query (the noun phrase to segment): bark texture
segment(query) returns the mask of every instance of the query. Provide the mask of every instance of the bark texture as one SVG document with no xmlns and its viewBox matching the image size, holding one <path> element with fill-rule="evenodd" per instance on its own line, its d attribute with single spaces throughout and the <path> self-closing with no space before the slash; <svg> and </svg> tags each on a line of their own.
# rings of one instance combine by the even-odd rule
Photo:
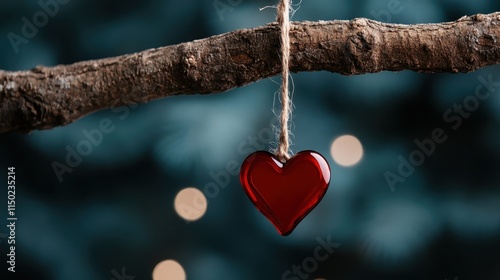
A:
<svg viewBox="0 0 500 280">
<path fill-rule="evenodd" d="M 240 30 L 204 39 L 121 56 L 52 67 L 37 67 L 28 71 L 9 72 L 0 70 L 0 132 L 27 132 L 37 129 L 47 129 L 70 123 L 87 114 L 97 110 L 182 94 L 205 94 L 221 92 L 279 74 L 281 70 L 279 54 L 279 28 L 275 23 L 262 27 Z M 500 12 L 486 15 L 480 14 L 446 23 L 410 25 L 388 24 L 362 18 L 344 21 L 294 22 L 291 29 L 291 68 L 292 72 L 325 70 L 346 75 L 392 71 L 410 70 L 429 73 L 452 72 L 469 72 L 488 65 L 500 64 Z"/>
</svg>

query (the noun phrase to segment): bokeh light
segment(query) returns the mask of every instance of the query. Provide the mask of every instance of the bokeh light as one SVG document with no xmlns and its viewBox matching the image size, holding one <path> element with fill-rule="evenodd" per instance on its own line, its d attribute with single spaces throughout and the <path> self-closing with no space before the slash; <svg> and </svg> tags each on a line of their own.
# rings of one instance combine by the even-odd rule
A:
<svg viewBox="0 0 500 280">
<path fill-rule="evenodd" d="M 288 279 L 307 278 L 293 272 L 306 258 L 313 257 L 319 238 L 343 245 L 311 273 L 301 270 L 314 280 L 389 279 L 500 279 L 498 250 L 500 246 L 500 93 L 500 64 L 469 73 L 422 74 L 413 71 L 385 72 L 348 76 L 323 71 L 294 73 L 292 153 L 313 148 L 328 158 L 332 175 L 330 188 L 321 202 L 290 236 L 283 238 L 252 204 L 241 188 L 238 175 L 226 172 L 256 150 L 267 150 L 276 146 L 273 128 L 277 123 L 274 112 L 279 110 L 279 76 L 265 79 L 218 94 L 181 94 L 150 102 L 101 110 L 65 126 L 26 134 L 0 134 L 0 166 L 16 166 L 17 214 L 23 220 L 16 229 L 19 257 L 16 278 L 45 280 L 132 279 L 246 280 L 259 279 L 280 279 L 287 270 L 292 271 Z M 263 26 L 276 20 L 276 9 L 258 9 L 278 2 L 222 0 L 218 1 L 71 1 L 64 5 L 50 5 L 69 1 L 0 1 L 1 34 L 0 39 L 0 70 L 29 70 L 38 65 L 49 66 L 120 55 L 199 39 L 239 29 Z M 484 14 L 500 11 L 500 1 L 431 1 L 362 0 L 358 1 L 303 1 L 292 21 L 346 20 L 363 17 L 394 23 L 443 22 L 455 20 L 465 15 Z M 448 137 L 447 142 L 425 147 L 432 152 L 419 167 L 408 161 L 413 150 L 425 152 L 415 141 L 426 142 L 435 128 L 442 128 Z M 149 79 L 144 89 L 139 82 L 129 89 L 137 95 L 117 98 L 116 105 L 143 100 L 150 88 L 159 94 L 168 89 Z M 245 61 L 246 40 L 217 52 L 199 58 L 206 63 L 223 54 Z M 352 163 L 356 161 L 351 149 L 335 148 L 348 133 L 359 140 L 361 155 L 352 166 L 339 159 L 342 154 Z M 47 14 L 48 9 L 59 9 L 57 15 L 49 15 L 49 23 L 27 37 L 35 15 Z M 473 97 L 478 93 L 489 97 L 473 112 L 459 110 L 465 99 Z M 244 74 L 275 62 L 254 60 L 249 64 L 234 65 Z M 241 82 L 237 74 L 221 71 L 215 82 Z M 92 152 L 85 156 L 71 153 L 82 143 L 91 143 Z M 114 128 L 111 133 L 101 132 L 100 123 L 110 120 Z M 369 47 L 373 37 L 363 33 L 368 41 L 354 42 L 353 47 Z M 17 55 L 9 33 L 20 36 L 21 43 Z M 159 58 L 145 55 L 131 71 L 139 71 L 142 62 Z M 7 227 L 0 230 L 0 245 L 8 242 Z M 66 166 L 62 177 L 54 167 L 56 162 Z M 319 48 L 334 47 L 332 42 L 319 42 Z M 471 20 L 471 26 L 492 23 Z M 482 43 L 489 43 L 491 38 L 478 36 Z M 189 186 L 201 191 L 180 192 Z M 207 196 L 219 190 L 218 197 Z M 160 263 L 169 259 L 164 269 Z"/>
<path fill-rule="evenodd" d="M 194 221 L 200 219 L 205 213 L 207 209 L 207 200 L 204 194 L 196 188 L 190 187 L 182 190 L 177 194 L 174 203 L 174 207 L 178 215 L 182 218 L 188 221 Z"/>
<path fill-rule="evenodd" d="M 331 149 L 331 154 L 336 163 L 342 166 L 352 166 L 358 163 L 362 159 L 363 155 L 363 148 L 361 143 L 355 136 L 349 135 L 344 135 L 335 139 L 332 144 Z"/>
<path fill-rule="evenodd" d="M 153 271 L 153 280 L 185 280 L 186 278 L 186 274 L 183 267 L 176 261 L 174 260 L 166 260 L 157 264 Z"/>
</svg>

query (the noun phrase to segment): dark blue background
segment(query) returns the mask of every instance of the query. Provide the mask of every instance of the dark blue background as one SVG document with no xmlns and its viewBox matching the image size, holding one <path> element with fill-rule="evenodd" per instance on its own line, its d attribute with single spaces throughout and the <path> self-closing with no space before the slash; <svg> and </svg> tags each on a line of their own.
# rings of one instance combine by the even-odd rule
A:
<svg viewBox="0 0 500 280">
<path fill-rule="evenodd" d="M 221 172 L 232 159 L 240 164 L 247 154 L 238 151 L 238 146 L 260 132 L 270 130 L 273 120 L 273 98 L 278 87 L 278 76 L 218 95 L 173 97 L 136 106 L 98 112 L 65 127 L 23 135 L 0 135 L 0 161 L 2 186 L 6 186 L 6 166 L 15 166 L 17 178 L 17 279 L 6 273 L 6 263 L 2 264 L 2 273 L 11 279 L 64 280 L 112 279 L 111 271 L 125 267 L 128 274 L 140 279 L 149 279 L 156 264 L 165 259 L 175 259 L 184 266 L 189 280 L 250 279 L 281 279 L 284 272 L 313 254 L 318 238 L 329 238 L 342 245 L 309 276 L 330 279 L 500 279 L 500 146 L 500 86 L 493 87 L 490 95 L 454 130 L 443 114 L 473 95 L 482 78 L 500 82 L 500 67 L 493 66 L 468 74 L 420 74 L 412 72 L 382 73 L 348 77 L 325 72 L 294 74 L 293 152 L 313 148 L 330 160 L 333 175 L 330 189 L 322 202 L 289 237 L 282 238 L 250 203 L 242 191 L 237 176 L 230 176 L 230 184 L 209 201 L 208 211 L 200 221 L 186 223 L 174 212 L 173 201 L 178 191 L 190 185 L 202 189 L 214 180 L 209 174 Z M 242 1 L 229 10 L 217 12 L 212 1 L 145 0 L 141 1 L 69 1 L 16 52 L 9 41 L 8 33 L 22 34 L 23 17 L 30 19 L 42 8 L 37 1 L 14 1 L 0 0 L 0 70 L 26 70 L 38 65 L 55 65 L 119 55 L 206 37 L 241 28 L 255 27 L 274 21 L 275 9 L 259 11 L 260 7 L 277 4 L 271 1 Z M 304 0 L 292 19 L 310 21 L 364 17 L 399 23 L 424 23 L 454 20 L 464 15 L 500 11 L 498 1 L 419 1 L 401 0 L 397 14 L 386 12 L 394 0 L 346 1 Z M 115 128 L 71 173 L 65 173 L 60 183 L 52 167 L 53 162 L 65 163 L 66 146 L 74 147 L 85 138 L 81 131 L 96 129 L 103 118 L 110 119 Z M 385 171 L 397 173 L 399 155 L 406 159 L 417 147 L 413 141 L 429 138 L 435 128 L 442 128 L 448 137 L 411 175 L 391 190 L 384 176 Z M 353 134 L 359 138 L 365 150 L 363 160 L 355 167 L 341 167 L 333 162 L 329 150 L 333 139 L 344 134 Z M 6 221 L 5 195 L 1 195 L 0 221 Z M 3 258 L 7 249 L 5 239 L 0 239 Z M 262 143 L 267 150 L 273 143 Z"/>
</svg>

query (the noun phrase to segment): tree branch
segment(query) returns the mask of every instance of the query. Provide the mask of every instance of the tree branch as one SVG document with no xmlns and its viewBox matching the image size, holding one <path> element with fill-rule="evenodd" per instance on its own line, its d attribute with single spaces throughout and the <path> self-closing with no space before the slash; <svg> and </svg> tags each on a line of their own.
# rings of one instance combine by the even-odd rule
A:
<svg viewBox="0 0 500 280">
<path fill-rule="evenodd" d="M 205 94 L 221 92 L 278 74 L 281 70 L 279 58 L 279 29 L 275 23 L 262 27 L 240 30 L 204 39 L 121 56 L 52 67 L 37 67 L 29 71 L 8 72 L 0 70 L 0 132 L 28 132 L 35 129 L 47 129 L 70 123 L 87 114 L 97 110 L 181 94 Z M 361 18 L 347 21 L 294 22 L 291 31 L 291 70 L 295 72 L 325 70 L 346 75 L 391 71 L 410 70 L 429 73 L 450 72 L 469 72 L 488 65 L 500 64 L 500 12 L 491 14 L 464 17 L 454 22 L 434 24 L 404 25 L 383 23 Z"/>
</svg>

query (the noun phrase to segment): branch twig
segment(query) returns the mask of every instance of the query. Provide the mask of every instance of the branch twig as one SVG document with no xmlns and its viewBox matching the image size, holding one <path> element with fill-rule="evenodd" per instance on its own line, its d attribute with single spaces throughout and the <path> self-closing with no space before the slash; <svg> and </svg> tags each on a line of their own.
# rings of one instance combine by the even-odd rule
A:
<svg viewBox="0 0 500 280">
<path fill-rule="evenodd" d="M 221 92 L 278 74 L 281 70 L 279 58 L 279 28 L 275 23 L 262 27 L 240 30 L 204 39 L 121 56 L 52 67 L 37 67 L 29 71 L 9 72 L 0 70 L 0 132 L 27 132 L 37 129 L 47 129 L 70 123 L 87 114 L 97 110 L 181 94 L 205 94 Z M 391 71 L 410 70 L 429 73 L 452 72 L 469 72 L 488 65 L 500 64 L 500 12 L 490 14 L 464 17 L 454 22 L 433 24 L 408 25 L 388 24 L 362 18 L 349 21 L 293 22 L 291 30 L 291 70 L 295 72 L 324 70 L 347 75 Z"/>
</svg>

